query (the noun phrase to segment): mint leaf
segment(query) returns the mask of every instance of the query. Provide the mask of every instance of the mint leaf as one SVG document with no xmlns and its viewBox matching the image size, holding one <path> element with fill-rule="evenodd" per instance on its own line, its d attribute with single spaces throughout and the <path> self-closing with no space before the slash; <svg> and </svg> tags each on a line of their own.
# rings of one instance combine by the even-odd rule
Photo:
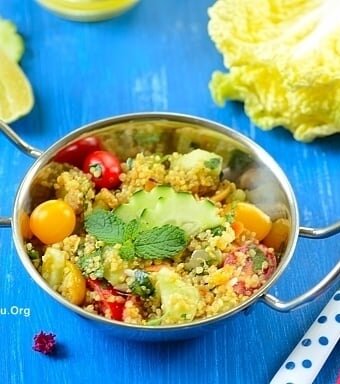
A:
<svg viewBox="0 0 340 384">
<path fill-rule="evenodd" d="M 214 236 L 221 236 L 223 232 L 225 229 L 225 227 L 223 226 L 216 226 L 218 227 L 211 228 L 211 234 Z"/>
<path fill-rule="evenodd" d="M 141 228 L 140 223 L 138 220 L 134 219 L 128 223 L 125 228 L 124 236 L 124 240 L 130 240 L 128 239 L 135 240 Z"/>
<path fill-rule="evenodd" d="M 125 223 L 119 218 L 111 212 L 100 209 L 94 211 L 85 217 L 85 228 L 88 233 L 94 236 L 99 240 L 103 241 L 108 244 L 122 243 L 124 240 L 125 227 L 126 227 Z"/>
<path fill-rule="evenodd" d="M 221 162 L 221 159 L 219 158 L 212 158 L 204 162 L 205 167 L 206 167 L 213 170 L 219 167 Z"/>
<path fill-rule="evenodd" d="M 130 240 L 128 240 L 124 242 L 119 250 L 119 254 L 122 259 L 126 260 L 130 260 L 134 258 L 135 256 L 135 248 L 133 242 Z"/>
<path fill-rule="evenodd" d="M 254 257 L 253 258 L 253 268 L 255 272 L 262 270 L 262 265 L 265 260 L 266 262 L 266 258 L 265 255 L 263 251 L 257 248 L 255 250 L 256 252 Z"/>
<path fill-rule="evenodd" d="M 148 259 L 155 259 L 170 258 L 176 255 L 185 248 L 187 241 L 185 232 L 181 228 L 168 224 L 158 227 L 143 232 L 138 235 L 134 243 L 136 255 L 141 258 Z"/>
</svg>

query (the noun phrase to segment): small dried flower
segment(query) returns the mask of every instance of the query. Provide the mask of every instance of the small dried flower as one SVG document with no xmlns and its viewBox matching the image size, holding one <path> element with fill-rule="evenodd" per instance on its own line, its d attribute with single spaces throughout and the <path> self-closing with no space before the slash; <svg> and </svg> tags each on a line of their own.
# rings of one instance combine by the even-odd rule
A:
<svg viewBox="0 0 340 384">
<path fill-rule="evenodd" d="M 42 331 L 40 333 L 34 336 L 34 343 L 32 348 L 36 351 L 45 354 L 49 354 L 53 352 L 56 342 L 55 337 L 57 336 L 51 333 L 46 333 Z"/>
</svg>

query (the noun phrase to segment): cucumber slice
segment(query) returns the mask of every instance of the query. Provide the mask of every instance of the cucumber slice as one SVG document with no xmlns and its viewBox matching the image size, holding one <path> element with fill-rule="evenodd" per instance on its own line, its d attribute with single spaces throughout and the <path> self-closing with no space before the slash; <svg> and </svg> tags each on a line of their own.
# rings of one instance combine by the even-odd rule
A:
<svg viewBox="0 0 340 384">
<path fill-rule="evenodd" d="M 113 212 L 126 223 L 132 220 L 140 217 L 142 213 L 145 209 L 153 207 L 157 203 L 158 199 L 165 196 L 169 196 L 171 193 L 175 194 L 175 191 L 171 187 L 163 185 L 164 186 L 158 186 L 154 188 L 149 192 L 142 190 L 135 192 L 130 199 L 128 203 L 121 205 Z"/>
<path fill-rule="evenodd" d="M 141 217 L 143 223 L 146 228 L 151 228 L 167 224 L 171 224 L 181 228 L 190 236 L 194 236 L 198 233 L 210 228 L 218 226 L 223 223 L 223 219 L 219 216 L 217 207 L 210 200 L 201 200 L 197 201 L 190 193 L 182 192 L 175 193 L 170 197 L 164 197 L 160 198 L 154 207 L 145 209 L 142 214 Z"/>
<path fill-rule="evenodd" d="M 17 33 L 16 26 L 12 22 L 0 18 L 0 48 L 7 56 L 7 57 L 16 62 L 19 62 L 23 54 L 24 50 L 24 43 L 22 37 Z"/>
<path fill-rule="evenodd" d="M 149 228 L 158 227 L 167 224 L 171 224 L 181 228 L 191 237 L 206 229 L 218 226 L 224 222 L 223 218 L 219 216 L 217 207 L 210 200 L 196 200 L 190 193 L 184 192 L 176 192 L 172 187 L 166 186 L 159 186 L 154 188 L 150 193 L 142 190 L 135 193 L 127 204 L 123 204 L 115 210 L 115 214 L 127 223 L 131 220 L 141 218 L 143 227 L 149 229 Z"/>
</svg>

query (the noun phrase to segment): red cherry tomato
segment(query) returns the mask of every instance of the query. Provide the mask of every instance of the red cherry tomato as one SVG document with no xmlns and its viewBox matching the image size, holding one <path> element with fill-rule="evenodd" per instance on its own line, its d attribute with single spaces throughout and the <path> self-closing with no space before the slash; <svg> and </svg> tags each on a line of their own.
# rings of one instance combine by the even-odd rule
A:
<svg viewBox="0 0 340 384">
<path fill-rule="evenodd" d="M 92 179 L 98 189 L 102 188 L 113 189 L 119 187 L 121 182 L 119 177 L 122 171 L 119 159 L 113 154 L 109 152 L 105 151 L 95 151 L 87 156 L 84 162 L 83 171 L 92 175 Z"/>
<path fill-rule="evenodd" d="M 101 150 L 102 146 L 100 140 L 95 137 L 88 137 L 79 140 L 69 145 L 58 152 L 53 161 L 60 163 L 67 163 L 75 166 L 81 169 L 86 156 L 95 151 Z"/>
<path fill-rule="evenodd" d="M 127 294 L 121 294 L 111 286 L 102 282 L 96 281 L 98 280 L 87 279 L 86 284 L 87 288 L 92 291 L 96 292 L 99 300 L 96 300 L 96 305 L 98 312 L 104 315 L 108 316 L 112 319 L 120 321 L 124 320 L 123 319 L 123 315 Z"/>
</svg>

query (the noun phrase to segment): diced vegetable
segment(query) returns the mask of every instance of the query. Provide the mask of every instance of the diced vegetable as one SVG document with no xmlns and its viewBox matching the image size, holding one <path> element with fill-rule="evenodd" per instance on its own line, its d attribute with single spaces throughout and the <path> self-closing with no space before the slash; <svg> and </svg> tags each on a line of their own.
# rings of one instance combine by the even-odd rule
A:
<svg viewBox="0 0 340 384">
<path fill-rule="evenodd" d="M 150 296 L 154 293 L 155 290 L 150 278 L 149 274 L 141 270 L 134 270 L 133 272 L 133 276 L 134 280 L 129 286 L 133 294 L 137 295 L 141 297 L 146 298 Z"/>
<path fill-rule="evenodd" d="M 155 274 L 156 280 L 156 290 L 161 298 L 161 306 L 163 313 L 161 320 L 161 324 L 174 324 L 179 322 L 190 321 L 194 318 L 198 307 L 199 299 L 199 292 L 195 287 L 181 279 L 181 277 L 175 272 L 169 268 L 163 268 Z"/>
<path fill-rule="evenodd" d="M 118 254 L 118 250 L 111 246 L 105 246 L 103 252 L 102 256 L 104 261 L 103 264 L 103 277 L 113 286 L 121 285 L 124 281 L 126 276 L 124 272 L 127 266 L 125 262 L 122 260 Z"/>
<path fill-rule="evenodd" d="M 84 301 L 86 289 L 85 288 L 85 280 L 77 266 L 71 262 L 67 260 L 67 253 L 56 248 L 48 247 L 42 258 L 42 276 L 52 288 L 60 293 L 64 297 L 73 304 L 80 305 Z"/>
<path fill-rule="evenodd" d="M 119 321 L 123 321 L 123 313 L 127 296 L 119 292 L 109 285 L 106 284 L 97 280 L 87 279 L 86 284 L 89 290 L 96 292 L 98 296 L 95 301 L 96 307 L 100 314 L 104 315 L 106 317 Z"/>
<path fill-rule="evenodd" d="M 52 288 L 56 290 L 59 289 L 64 277 L 64 271 L 66 260 L 67 255 L 65 251 L 63 251 L 50 247 L 48 247 L 45 252 L 45 253 L 42 257 L 42 276 Z"/>
<path fill-rule="evenodd" d="M 222 169 L 222 164 L 223 160 L 222 157 L 212 152 L 210 152 L 200 149 L 196 149 L 177 158 L 171 159 L 171 167 L 173 168 L 178 167 L 179 169 L 187 171 L 196 168 L 196 169 L 203 168 L 210 170 L 212 174 L 219 175 Z"/>
</svg>

